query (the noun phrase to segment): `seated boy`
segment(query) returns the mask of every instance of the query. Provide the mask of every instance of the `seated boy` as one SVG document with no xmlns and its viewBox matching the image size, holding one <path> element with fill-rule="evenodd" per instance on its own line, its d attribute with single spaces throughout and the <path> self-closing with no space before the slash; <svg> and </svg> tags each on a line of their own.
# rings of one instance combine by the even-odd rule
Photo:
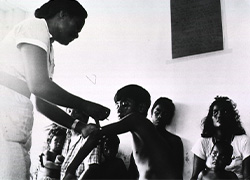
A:
<svg viewBox="0 0 250 180">
<path fill-rule="evenodd" d="M 80 178 L 81 180 L 90 179 L 105 179 L 103 180 L 112 179 L 128 179 L 128 174 L 127 169 L 124 162 L 121 158 L 117 157 L 120 141 L 118 136 L 116 135 L 109 135 L 102 140 L 102 149 L 101 147 L 102 160 L 100 164 L 95 164 L 89 165 L 89 167 L 85 172 Z"/>
<path fill-rule="evenodd" d="M 230 143 L 223 141 L 218 141 L 214 146 L 211 151 L 210 155 L 207 160 L 206 163 L 206 169 L 199 173 L 198 180 L 205 180 L 233 179 L 238 179 L 235 173 L 228 171 L 225 170 L 225 167 L 231 163 L 232 159 L 231 159 L 233 151 L 233 147 L 230 144 Z"/>
<path fill-rule="evenodd" d="M 103 137 L 101 136 L 112 134 L 119 134 L 129 132 L 131 132 L 133 139 L 133 154 L 139 173 L 139 179 L 177 179 L 178 173 L 173 165 L 174 158 L 171 153 L 171 149 L 169 145 L 158 133 L 151 121 L 146 118 L 149 107 L 151 102 L 150 98 L 150 94 L 143 88 L 137 85 L 128 85 L 118 90 L 114 98 L 117 108 L 118 117 L 121 121 L 104 126 L 101 130 L 97 130 L 91 133 L 88 138 L 86 142 L 79 151 L 76 156 L 72 162 L 68 167 L 64 180 L 70 179 L 74 178 L 75 171 L 80 163 L 97 144 L 99 139 Z"/>
</svg>

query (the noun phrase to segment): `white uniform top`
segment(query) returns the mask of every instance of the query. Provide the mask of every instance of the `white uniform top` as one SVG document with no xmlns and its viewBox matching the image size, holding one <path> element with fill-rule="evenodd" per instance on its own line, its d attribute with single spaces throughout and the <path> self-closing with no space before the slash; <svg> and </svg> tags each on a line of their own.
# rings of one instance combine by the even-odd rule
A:
<svg viewBox="0 0 250 180">
<path fill-rule="evenodd" d="M 33 105 L 30 99 L 0 84 L 0 117 L 1 121 L 0 126 L 0 166 L 1 167 L 0 179 L 29 179 L 31 162 L 29 153 L 31 145 L 31 137 L 33 122 Z M 54 66 L 54 60 L 50 40 L 51 35 L 50 35 L 46 21 L 42 19 L 31 18 L 24 21 L 15 26 L 5 38 L 0 43 L 0 70 L 20 79 L 26 81 L 24 65 L 19 47 L 22 43 L 26 43 L 34 45 L 44 49 L 47 53 L 47 59 L 45 59 L 48 63 L 48 72 L 50 79 L 52 77 Z M 17 169 L 14 174 L 13 169 Z"/>
<path fill-rule="evenodd" d="M 19 46 L 23 43 L 27 43 L 30 44 L 35 45 L 43 49 L 47 52 L 48 70 L 49 75 L 51 79 L 54 69 L 54 57 L 50 40 L 51 35 L 50 35 L 46 21 L 43 19 L 31 18 L 22 22 L 15 26 L 12 30 L 3 40 L 0 44 L 0 71 L 3 71 L 25 81 L 24 70 L 24 66 L 22 58 L 19 50 Z"/>
</svg>

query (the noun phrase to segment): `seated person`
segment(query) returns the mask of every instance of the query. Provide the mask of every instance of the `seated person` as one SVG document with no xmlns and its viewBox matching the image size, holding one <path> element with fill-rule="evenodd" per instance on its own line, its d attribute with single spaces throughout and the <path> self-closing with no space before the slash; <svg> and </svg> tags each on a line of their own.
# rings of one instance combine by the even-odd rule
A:
<svg viewBox="0 0 250 180">
<path fill-rule="evenodd" d="M 84 174 L 80 179 L 84 180 L 85 179 L 127 179 L 128 175 L 127 170 L 125 164 L 121 158 L 116 157 L 118 152 L 120 141 L 118 136 L 116 135 L 109 135 L 103 139 L 102 148 L 101 147 L 102 157 L 103 161 L 99 164 L 95 164 L 89 165 L 89 167 Z"/>
<path fill-rule="evenodd" d="M 173 156 L 175 157 L 176 169 L 179 170 L 179 175 L 178 179 L 182 179 L 184 158 L 183 148 L 183 144 L 181 139 L 180 137 L 173 134 L 166 130 L 166 127 L 170 125 L 173 119 L 175 111 L 175 106 L 171 99 L 164 97 L 159 97 L 154 103 L 151 110 L 151 120 L 157 130 L 162 137 L 171 145 Z M 138 172 L 133 157 L 133 155 L 131 155 L 129 169 L 130 179 L 137 179 L 138 177 Z"/>
<path fill-rule="evenodd" d="M 64 160 L 64 156 L 61 155 L 66 136 L 66 129 L 65 129 L 54 124 L 53 124 L 48 134 L 47 142 L 48 146 L 48 149 L 40 155 L 40 163 L 41 163 L 38 170 L 37 178 L 38 180 L 49 179 L 54 179 L 52 180 L 60 179 L 60 175 L 61 165 L 62 164 Z"/>
<path fill-rule="evenodd" d="M 230 143 L 223 141 L 218 141 L 214 146 L 207 160 L 206 161 L 206 166 L 205 170 L 201 171 L 198 176 L 198 180 L 217 180 L 222 179 L 220 180 L 229 179 L 238 179 L 237 175 L 231 171 L 227 171 L 226 172 L 225 167 L 230 164 L 232 160 L 233 148 L 230 144 Z"/>
<path fill-rule="evenodd" d="M 80 148 L 85 142 L 86 141 L 82 135 L 83 134 L 78 133 L 73 130 L 68 130 L 67 133 L 67 140 L 65 144 L 65 147 L 67 148 L 64 149 L 65 159 L 62 165 L 61 170 L 61 179 L 63 179 L 66 170 L 68 166 L 73 159 L 76 154 L 79 150 Z M 84 173 L 86 166 L 86 165 L 95 164 L 99 164 L 100 162 L 100 157 L 99 159 L 100 153 L 99 146 L 98 148 L 94 148 L 94 149 L 90 154 L 89 158 L 87 162 L 82 161 L 78 168 L 77 167 L 76 174 L 75 174 L 77 179 Z M 89 119 L 89 117 L 82 113 L 80 113 L 76 110 L 72 109 L 67 109 L 68 113 L 74 118 L 79 120 L 87 124 Z"/>
<path fill-rule="evenodd" d="M 131 132 L 133 139 L 133 154 L 139 173 L 139 179 L 176 179 L 179 177 L 178 172 L 173 164 L 175 158 L 171 153 L 171 148 L 167 141 L 165 141 L 157 131 L 153 124 L 146 118 L 149 107 L 151 102 L 150 95 L 147 90 L 137 85 L 127 85 L 117 91 L 114 99 L 117 106 L 117 111 L 120 121 L 115 123 L 110 124 L 105 126 L 100 129 L 97 129 L 90 134 L 86 142 L 83 146 L 79 151 L 74 159 L 68 167 L 64 180 L 70 179 L 74 179 L 75 175 L 75 171 L 81 162 L 90 152 L 97 144 L 99 140 L 105 135 L 114 134 L 120 134 L 128 132 Z"/>
</svg>

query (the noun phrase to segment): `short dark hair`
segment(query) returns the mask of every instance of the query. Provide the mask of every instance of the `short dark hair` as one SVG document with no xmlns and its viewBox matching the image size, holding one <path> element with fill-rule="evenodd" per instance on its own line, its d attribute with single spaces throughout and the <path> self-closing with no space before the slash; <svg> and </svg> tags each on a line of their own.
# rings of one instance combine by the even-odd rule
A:
<svg viewBox="0 0 250 180">
<path fill-rule="evenodd" d="M 172 100 L 166 97 L 161 97 L 157 99 L 154 103 L 151 110 L 151 114 L 153 114 L 153 112 L 154 108 L 158 105 L 160 105 L 164 106 L 167 110 L 170 118 L 172 119 L 174 115 L 175 111 L 175 106 Z"/>
<path fill-rule="evenodd" d="M 111 144 L 114 145 L 119 146 L 120 142 L 120 141 L 119 137 L 115 134 L 110 134 L 112 135 L 107 135 L 105 138 L 105 140 L 107 144 Z"/>
<path fill-rule="evenodd" d="M 49 0 L 48 2 L 44 4 L 39 8 L 35 10 L 35 14 L 34 12 L 36 18 L 40 18 L 49 19 L 53 17 L 58 13 L 61 11 L 67 12 L 69 16 L 75 17 L 79 17 L 80 19 L 85 20 L 86 19 L 88 15 L 87 12 L 79 2 L 75 0 Z"/>
<path fill-rule="evenodd" d="M 59 125 L 53 123 L 51 126 L 51 128 L 49 130 L 47 138 L 47 144 L 49 145 L 51 142 L 54 136 L 62 136 L 65 142 L 66 136 L 66 129 L 60 126 L 57 126 Z"/>
<path fill-rule="evenodd" d="M 212 152 L 215 146 L 216 146 L 219 151 L 225 156 L 227 163 L 228 166 L 231 163 L 233 151 L 233 147 L 229 142 L 223 141 L 219 141 L 215 143 L 211 151 Z"/>
<path fill-rule="evenodd" d="M 134 100 L 136 105 L 143 104 L 145 105 L 146 112 L 145 112 L 147 115 L 147 112 L 151 104 L 151 97 L 148 91 L 142 87 L 138 85 L 134 84 L 129 84 L 131 85 L 124 86 L 123 88 L 119 89 L 115 95 L 114 100 L 115 102 L 127 99 L 128 98 Z"/>
</svg>

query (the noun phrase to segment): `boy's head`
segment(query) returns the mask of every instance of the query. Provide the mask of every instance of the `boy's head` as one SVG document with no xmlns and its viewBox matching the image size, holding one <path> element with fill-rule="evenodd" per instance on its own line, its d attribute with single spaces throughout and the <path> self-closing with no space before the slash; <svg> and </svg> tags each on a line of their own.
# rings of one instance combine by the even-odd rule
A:
<svg viewBox="0 0 250 180">
<path fill-rule="evenodd" d="M 52 151 L 57 153 L 61 153 L 61 152 L 63 148 L 66 137 L 66 129 L 63 128 L 54 124 L 53 124 L 51 129 L 49 131 L 47 141 L 48 146 L 51 152 Z"/>
<path fill-rule="evenodd" d="M 224 170 L 227 165 L 231 165 L 230 164 L 232 160 L 233 148 L 230 143 L 224 141 L 220 141 L 216 143 L 212 149 L 209 157 L 207 160 L 206 165 L 210 168 L 212 168 L 218 170 Z"/>
<path fill-rule="evenodd" d="M 116 156 L 118 152 L 120 141 L 118 136 L 116 135 L 108 135 L 110 136 L 106 136 L 104 140 L 103 147 L 103 154 L 106 159 L 107 161 L 107 159 L 111 159 L 115 157 L 116 157 Z"/>
<path fill-rule="evenodd" d="M 122 118 L 130 113 L 137 112 L 142 114 L 146 116 L 151 103 L 151 98 L 149 92 L 140 86 L 132 84 L 119 89 L 115 95 L 114 100 L 117 106 L 118 117 L 121 119 Z"/>
<path fill-rule="evenodd" d="M 167 126 L 165 125 L 170 125 L 173 117 L 174 115 L 175 110 L 175 106 L 172 101 L 171 99 L 164 97 L 160 97 L 160 98 L 156 100 L 152 107 L 151 112 L 151 116 L 153 124 L 158 127 L 158 126 L 164 128 Z"/>
</svg>

